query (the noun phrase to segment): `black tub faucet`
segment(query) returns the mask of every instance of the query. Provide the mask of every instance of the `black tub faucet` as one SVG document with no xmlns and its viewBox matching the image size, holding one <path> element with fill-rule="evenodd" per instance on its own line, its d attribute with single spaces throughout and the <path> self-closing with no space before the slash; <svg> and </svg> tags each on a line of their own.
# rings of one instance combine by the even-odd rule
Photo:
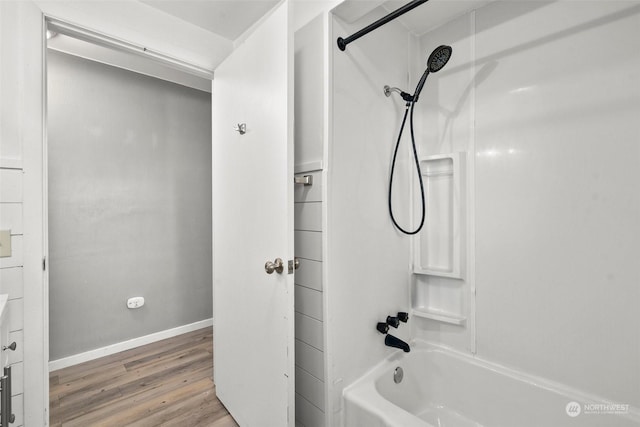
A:
<svg viewBox="0 0 640 427">
<path fill-rule="evenodd" d="M 407 343 L 400 339 L 392 335 L 388 334 L 385 337 L 385 345 L 391 347 L 402 349 L 405 352 L 410 352 L 410 347 Z"/>
<path fill-rule="evenodd" d="M 409 352 L 410 348 L 408 344 L 402 340 L 392 335 L 388 334 L 389 328 L 390 326 L 396 328 L 402 323 L 407 323 L 409 316 L 407 312 L 398 312 L 396 316 L 387 316 L 386 321 L 384 322 L 378 322 L 376 326 L 377 331 L 385 335 L 385 345 L 387 346 L 401 349 L 405 352 Z"/>
</svg>

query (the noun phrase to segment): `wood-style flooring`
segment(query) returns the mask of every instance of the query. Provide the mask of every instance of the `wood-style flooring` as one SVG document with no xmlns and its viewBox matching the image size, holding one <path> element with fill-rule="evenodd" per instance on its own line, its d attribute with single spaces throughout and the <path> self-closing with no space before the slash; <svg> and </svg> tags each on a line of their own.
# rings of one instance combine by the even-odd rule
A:
<svg viewBox="0 0 640 427">
<path fill-rule="evenodd" d="M 236 423 L 216 396 L 215 389 L 212 379 L 213 367 L 212 328 L 206 328 L 56 371 L 50 372 L 50 423 L 51 427 L 126 426 L 237 427 Z"/>
</svg>

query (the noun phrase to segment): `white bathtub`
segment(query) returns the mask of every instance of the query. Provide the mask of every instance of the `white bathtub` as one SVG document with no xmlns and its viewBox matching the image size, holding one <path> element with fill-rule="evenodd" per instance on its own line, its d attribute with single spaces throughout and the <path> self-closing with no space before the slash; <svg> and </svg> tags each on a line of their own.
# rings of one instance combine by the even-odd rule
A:
<svg viewBox="0 0 640 427">
<path fill-rule="evenodd" d="M 624 405 L 614 406 L 609 402 L 570 389 L 559 384 L 531 376 L 448 349 L 420 342 L 413 342 L 410 354 L 398 351 L 344 391 L 344 427 L 478 427 L 558 427 L 565 426 L 608 427 L 640 427 L 640 414 L 637 408 L 629 407 L 625 410 Z M 571 402 L 577 402 L 582 413 L 572 417 L 567 414 L 567 405 Z M 393 380 L 395 367 L 401 367 L 404 373 L 404 379 L 397 384 Z M 607 407 L 585 406 L 605 403 Z"/>
</svg>

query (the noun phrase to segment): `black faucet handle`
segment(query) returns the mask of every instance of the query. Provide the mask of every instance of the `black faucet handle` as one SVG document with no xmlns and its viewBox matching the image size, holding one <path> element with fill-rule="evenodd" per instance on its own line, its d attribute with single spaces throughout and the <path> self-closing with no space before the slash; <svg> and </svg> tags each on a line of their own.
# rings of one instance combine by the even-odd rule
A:
<svg viewBox="0 0 640 427">
<path fill-rule="evenodd" d="M 397 317 L 401 322 L 406 323 L 408 323 L 407 322 L 409 318 L 409 314 L 406 312 L 398 312 Z"/>
<path fill-rule="evenodd" d="M 386 320 L 387 324 L 395 328 L 398 328 L 400 321 L 398 317 L 396 317 L 388 316 Z"/>
<path fill-rule="evenodd" d="M 380 333 L 384 334 L 387 334 L 389 330 L 389 328 L 388 324 L 383 322 L 378 322 L 376 328 Z"/>
</svg>

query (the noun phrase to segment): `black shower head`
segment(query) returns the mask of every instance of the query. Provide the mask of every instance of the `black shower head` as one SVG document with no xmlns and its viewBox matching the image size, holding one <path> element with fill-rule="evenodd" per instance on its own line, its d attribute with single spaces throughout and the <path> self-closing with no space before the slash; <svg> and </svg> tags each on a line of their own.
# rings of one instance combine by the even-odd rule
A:
<svg viewBox="0 0 640 427">
<path fill-rule="evenodd" d="M 451 56 L 452 52 L 451 46 L 441 45 L 434 50 L 429 57 L 427 61 L 427 64 L 429 72 L 436 72 L 443 68 L 449 60 Z"/>
<path fill-rule="evenodd" d="M 416 88 L 413 98 L 413 103 L 417 102 L 419 95 L 423 88 L 429 73 L 441 70 L 449 60 L 452 54 L 452 49 L 450 46 L 442 45 L 434 50 L 430 55 L 427 61 L 427 68 L 423 74 Z"/>
</svg>

